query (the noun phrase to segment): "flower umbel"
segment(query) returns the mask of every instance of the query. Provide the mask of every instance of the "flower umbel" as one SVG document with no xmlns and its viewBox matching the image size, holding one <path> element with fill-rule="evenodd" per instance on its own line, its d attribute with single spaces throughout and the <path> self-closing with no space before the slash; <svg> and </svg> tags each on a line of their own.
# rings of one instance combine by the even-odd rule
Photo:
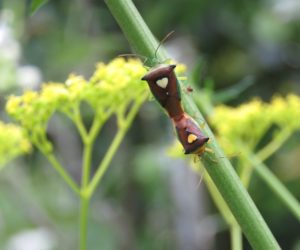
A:
<svg viewBox="0 0 300 250">
<path fill-rule="evenodd" d="M 252 150 L 272 126 L 277 126 L 278 130 L 283 129 L 288 129 L 291 133 L 296 130 L 300 129 L 300 99 L 297 95 L 290 94 L 284 98 L 279 96 L 273 97 L 270 103 L 265 103 L 258 99 L 255 99 L 247 103 L 235 108 L 223 105 L 215 108 L 214 113 L 210 118 L 212 125 L 216 128 L 219 139 L 226 151 L 231 152 L 238 151 L 238 147 L 236 143 L 238 141 L 245 143 Z"/>
<path fill-rule="evenodd" d="M 51 145 L 46 136 L 46 130 L 48 121 L 55 112 L 60 112 L 64 113 L 76 122 L 76 120 L 81 102 L 86 102 L 94 109 L 97 119 L 103 119 L 104 123 L 111 115 L 116 114 L 118 120 L 122 120 L 130 104 L 144 94 L 147 90 L 146 86 L 140 80 L 141 76 L 145 73 L 145 69 L 139 61 L 133 59 L 126 61 L 122 58 L 118 58 L 107 64 L 100 63 L 90 80 L 86 80 L 80 75 L 71 74 L 65 83 L 50 83 L 44 84 L 39 92 L 27 91 L 21 96 L 11 96 L 8 100 L 6 107 L 7 112 L 19 122 L 23 126 L 33 143 L 47 151 L 52 149 Z"/>
<path fill-rule="evenodd" d="M 26 92 L 21 96 L 11 96 L 8 101 L 6 107 L 7 112 L 21 124 L 30 140 L 47 158 L 57 172 L 69 186 L 80 198 L 80 243 L 81 249 L 86 249 L 87 233 L 87 219 L 89 202 L 98 185 L 101 181 L 125 135 L 144 101 L 148 98 L 149 92 L 146 84 L 142 84 L 141 77 L 146 73 L 142 63 L 137 60 L 130 60 L 126 61 L 122 58 L 118 58 L 107 64 L 100 63 L 90 80 L 85 79 L 79 75 L 71 74 L 65 83 L 52 83 L 44 84 L 39 92 Z M 72 122 L 76 125 L 82 140 L 83 147 L 82 172 L 80 186 L 59 162 L 54 153 L 52 144 L 48 139 L 46 132 L 49 120 L 56 111 L 62 113 L 69 117 Z M 117 130 L 106 152 L 95 171 L 91 176 L 91 168 L 93 148 L 95 140 L 105 122 L 113 115 L 116 115 L 117 125 Z M 82 103 L 89 105 L 93 111 L 94 116 L 90 128 L 86 127 L 83 121 L 83 108 L 80 107 Z"/>
</svg>

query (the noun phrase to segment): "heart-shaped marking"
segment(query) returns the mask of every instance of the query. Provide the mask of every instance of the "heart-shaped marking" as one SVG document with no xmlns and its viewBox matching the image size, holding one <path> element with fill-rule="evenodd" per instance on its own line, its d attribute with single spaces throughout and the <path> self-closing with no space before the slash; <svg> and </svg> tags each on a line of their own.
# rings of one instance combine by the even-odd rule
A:
<svg viewBox="0 0 300 250">
<path fill-rule="evenodd" d="M 162 78 L 156 81 L 156 84 L 160 87 L 165 89 L 167 87 L 168 83 L 168 79 L 169 78 L 166 77 Z"/>
<path fill-rule="evenodd" d="M 189 144 L 190 144 L 197 140 L 197 136 L 193 134 L 189 134 L 187 140 Z"/>
</svg>

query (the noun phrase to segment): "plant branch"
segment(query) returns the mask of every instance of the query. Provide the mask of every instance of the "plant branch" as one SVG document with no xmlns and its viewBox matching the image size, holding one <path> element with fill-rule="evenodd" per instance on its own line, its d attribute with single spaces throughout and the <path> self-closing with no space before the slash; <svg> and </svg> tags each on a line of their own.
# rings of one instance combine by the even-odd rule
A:
<svg viewBox="0 0 300 250">
<path fill-rule="evenodd" d="M 78 195 L 80 195 L 80 191 L 78 186 L 68 173 L 66 171 L 57 160 L 53 154 L 51 154 L 43 152 L 44 151 L 40 149 L 52 165 L 54 168 L 65 181 L 74 192 Z"/>
<path fill-rule="evenodd" d="M 90 183 L 87 189 L 87 193 L 88 195 L 92 195 L 108 168 L 112 159 L 121 143 L 126 133 L 138 111 L 143 102 L 145 101 L 148 96 L 148 92 L 147 94 L 143 95 L 137 100 L 135 101 L 128 114 L 123 124 L 123 125 L 118 131 L 105 155 L 97 169 L 95 174 Z"/>
<path fill-rule="evenodd" d="M 284 128 L 276 135 L 274 139 L 256 154 L 258 158 L 262 161 L 264 161 L 268 158 L 282 146 L 287 139 L 291 136 L 292 132 L 289 128 Z"/>
<path fill-rule="evenodd" d="M 292 132 L 289 128 L 285 128 L 285 129 L 280 130 L 280 132 L 276 135 L 274 139 L 258 152 L 256 155 L 261 161 L 262 162 L 269 158 L 272 154 L 278 150 L 290 136 L 291 136 Z M 245 164 L 242 171 L 240 176 L 243 183 L 245 187 L 248 187 L 252 174 L 253 170 L 253 164 Z"/>
<path fill-rule="evenodd" d="M 74 107 L 72 116 L 71 116 L 78 130 L 80 135 L 84 142 L 85 139 L 86 141 L 87 135 L 87 131 L 84 125 L 81 117 L 79 104 Z"/>
<path fill-rule="evenodd" d="M 255 172 L 257 173 L 259 177 L 263 179 L 263 180 L 272 190 L 288 209 L 293 213 L 296 218 L 300 221 L 300 203 L 281 182 L 268 168 L 260 159 L 249 151 L 245 150 L 244 151 L 250 164 L 253 164 Z"/>
</svg>

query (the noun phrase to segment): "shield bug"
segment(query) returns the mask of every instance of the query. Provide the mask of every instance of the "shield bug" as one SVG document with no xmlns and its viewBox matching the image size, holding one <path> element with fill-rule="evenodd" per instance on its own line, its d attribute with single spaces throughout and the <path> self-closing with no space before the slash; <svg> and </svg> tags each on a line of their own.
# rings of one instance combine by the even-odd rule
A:
<svg viewBox="0 0 300 250">
<path fill-rule="evenodd" d="M 173 64 L 169 65 L 161 64 L 149 70 L 149 72 L 146 75 L 142 77 L 142 80 L 146 80 L 152 93 L 156 99 L 167 112 L 171 119 L 172 118 L 181 117 L 184 112 L 181 103 L 181 99 L 179 85 L 176 76 L 174 72 L 176 65 Z"/>
<path fill-rule="evenodd" d="M 201 155 L 205 150 L 205 144 L 208 142 L 209 138 L 204 135 L 201 130 L 198 124 L 189 116 L 185 113 L 182 107 L 181 100 L 180 89 L 179 84 L 174 71 L 176 65 L 169 65 L 161 64 L 157 66 L 149 70 L 149 71 L 146 75 L 142 77 L 142 80 L 146 80 L 152 93 L 156 99 L 167 112 L 173 123 L 177 133 L 177 135 L 185 151 L 185 154 L 194 154 Z"/>
<path fill-rule="evenodd" d="M 156 99 L 160 104 L 167 112 L 173 123 L 177 133 L 177 135 L 185 151 L 185 154 L 194 154 L 201 155 L 205 150 L 205 146 L 209 139 L 202 132 L 198 124 L 189 116 L 184 112 L 181 102 L 181 96 L 179 83 L 174 70 L 176 66 L 175 64 L 158 64 L 158 65 L 150 69 L 147 74 L 142 77 L 142 80 L 146 80 L 152 93 Z M 173 33 L 169 33 L 160 43 L 154 54 L 156 59 L 157 52 L 163 41 L 164 41 Z M 191 86 L 187 91 L 192 92 Z"/>
<path fill-rule="evenodd" d="M 186 114 L 184 113 L 183 117 L 182 117 L 178 120 L 173 120 L 174 125 L 176 129 L 177 135 L 185 151 L 185 154 L 194 154 L 201 155 L 205 150 L 205 144 L 208 142 L 209 138 L 202 133 L 198 124 L 190 117 Z"/>
</svg>

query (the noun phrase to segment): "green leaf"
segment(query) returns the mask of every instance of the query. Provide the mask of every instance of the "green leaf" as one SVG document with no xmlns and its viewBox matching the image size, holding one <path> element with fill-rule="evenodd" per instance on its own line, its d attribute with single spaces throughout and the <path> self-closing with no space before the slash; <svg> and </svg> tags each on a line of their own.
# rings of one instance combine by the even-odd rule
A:
<svg viewBox="0 0 300 250">
<path fill-rule="evenodd" d="M 33 0 L 31 1 L 30 10 L 30 14 L 32 15 L 40 8 L 48 2 L 48 0 Z"/>
</svg>

